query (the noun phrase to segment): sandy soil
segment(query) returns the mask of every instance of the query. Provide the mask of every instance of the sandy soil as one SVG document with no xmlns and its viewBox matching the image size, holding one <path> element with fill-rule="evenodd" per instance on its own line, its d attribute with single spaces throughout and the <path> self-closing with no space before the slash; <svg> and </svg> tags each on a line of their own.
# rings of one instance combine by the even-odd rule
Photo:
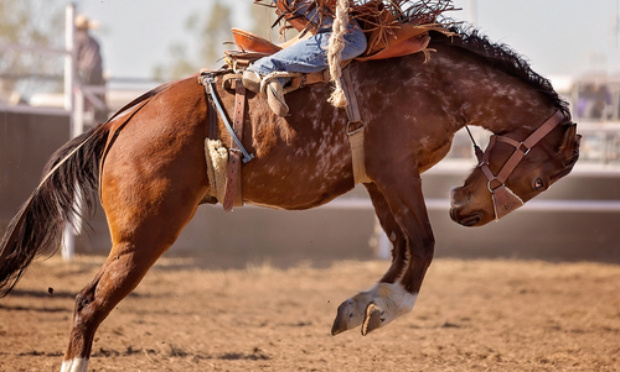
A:
<svg viewBox="0 0 620 372">
<path fill-rule="evenodd" d="M 194 265 L 190 259 L 164 258 L 154 267 L 134 293 L 121 303 L 100 328 L 97 334 L 90 365 L 93 371 L 601 371 L 620 371 L 620 266 L 590 263 L 553 263 L 537 261 L 436 260 L 431 267 L 421 294 L 412 313 L 365 337 L 355 330 L 332 338 L 329 332 L 337 307 L 343 299 L 372 285 L 387 268 L 388 262 L 335 262 L 331 267 L 315 268 L 308 264 L 286 269 L 275 268 L 267 264 L 238 270 L 207 270 Z M 89 280 L 102 261 L 102 257 L 79 257 L 75 262 L 65 263 L 56 258 L 33 264 L 11 296 L 0 300 L 0 371 L 58 371 L 68 334 L 75 293 Z"/>
</svg>

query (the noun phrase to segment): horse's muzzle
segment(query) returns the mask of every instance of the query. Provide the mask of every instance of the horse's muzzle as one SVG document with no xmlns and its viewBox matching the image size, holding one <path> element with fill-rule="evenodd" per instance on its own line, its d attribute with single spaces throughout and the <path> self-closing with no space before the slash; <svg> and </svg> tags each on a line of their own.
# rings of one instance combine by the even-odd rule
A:
<svg viewBox="0 0 620 372">
<path fill-rule="evenodd" d="M 471 200 L 471 194 L 463 190 L 463 187 L 453 187 L 450 191 L 451 208 L 449 212 L 450 218 L 455 222 L 461 225 L 469 227 L 476 226 L 482 219 L 482 212 L 476 211 L 464 212 L 468 204 Z"/>
</svg>

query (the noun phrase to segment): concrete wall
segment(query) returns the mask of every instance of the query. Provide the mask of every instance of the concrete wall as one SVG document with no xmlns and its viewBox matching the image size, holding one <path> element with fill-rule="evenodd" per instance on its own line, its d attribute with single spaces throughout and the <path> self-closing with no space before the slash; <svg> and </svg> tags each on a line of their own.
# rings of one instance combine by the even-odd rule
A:
<svg viewBox="0 0 620 372">
<path fill-rule="evenodd" d="M 24 114 L 0 111 L 0 227 L 5 227 L 38 184 L 41 178 L 41 172 L 50 155 L 59 147 L 69 139 L 69 116 L 59 116 Z"/>
<path fill-rule="evenodd" d="M 540 211 L 527 209 L 527 205 L 521 209 L 505 217 L 500 222 L 493 222 L 481 227 L 469 228 L 458 225 L 451 221 L 446 211 L 431 211 L 430 216 L 434 229 L 437 243 L 436 256 L 463 257 L 502 257 L 529 258 L 551 260 L 593 260 L 607 262 L 620 262 L 620 212 L 578 212 Z M 553 200 L 620 200 L 620 176 L 596 175 L 579 168 L 537 197 L 534 201 Z M 426 197 L 448 193 L 450 185 L 461 185 L 465 175 L 429 175 L 425 180 Z"/>
<path fill-rule="evenodd" d="M 171 251 L 190 254 L 207 265 L 231 267 L 242 258 L 245 262 L 256 263 L 268 261 L 275 265 L 287 265 L 307 260 L 317 264 L 328 263 L 336 259 L 370 259 L 374 253 L 368 242 L 374 239 L 375 217 L 372 209 L 343 210 L 320 208 L 307 211 L 282 211 L 251 207 L 238 208 L 231 212 L 223 212 L 220 206 L 200 206 L 195 217 L 186 228 Z M 435 233 L 437 257 L 481 258 L 511 258 L 555 260 L 590 260 L 620 263 L 620 212 L 547 212 L 523 209 L 507 216 L 500 221 L 476 228 L 463 227 L 450 220 L 446 209 L 433 209 L 428 212 Z M 620 200 L 620 179 L 615 177 L 593 177 L 576 171 L 540 196 L 537 200 Z M 463 170 L 460 175 L 429 173 L 422 176 L 426 198 L 446 198 L 451 187 L 462 183 L 468 170 Z M 109 248 L 109 242 L 105 234 L 95 233 L 89 240 L 93 251 Z M 365 188 L 359 187 L 343 197 L 365 197 Z M 100 215 L 94 222 L 96 231 L 106 231 L 105 223 Z"/>
<path fill-rule="evenodd" d="M 220 267 L 233 267 L 241 262 L 260 264 L 266 261 L 278 266 L 286 266 L 308 261 L 316 265 L 328 264 L 336 259 L 368 259 L 374 257 L 369 242 L 374 236 L 375 218 L 372 209 L 340 210 L 320 208 L 308 211 L 282 211 L 248 207 L 238 208 L 228 213 L 222 211 L 221 206 L 200 206 L 195 217 L 183 232 L 169 254 L 190 255 L 207 266 Z M 620 213 L 549 212 L 529 211 L 525 208 L 506 217 L 502 221 L 478 228 L 465 228 L 454 223 L 449 219 L 447 210 L 433 210 L 429 212 L 437 243 L 436 257 L 501 257 L 534 258 L 553 260 L 594 260 L 620 263 Z M 5 226 L 38 183 L 42 167 L 50 154 L 69 138 L 67 118 L 0 113 L 0 227 Z M 586 199 L 620 200 L 619 178 L 610 177 L 594 177 L 575 172 L 542 195 L 538 199 Z M 100 208 L 78 240 L 77 252 L 106 254 L 110 246 L 105 218 Z M 431 171 L 423 176 L 425 195 L 429 198 L 446 198 L 450 187 L 461 184 L 473 163 L 455 172 L 449 173 Z M 365 197 L 364 187 L 358 187 L 354 192 L 343 197 Z"/>
</svg>

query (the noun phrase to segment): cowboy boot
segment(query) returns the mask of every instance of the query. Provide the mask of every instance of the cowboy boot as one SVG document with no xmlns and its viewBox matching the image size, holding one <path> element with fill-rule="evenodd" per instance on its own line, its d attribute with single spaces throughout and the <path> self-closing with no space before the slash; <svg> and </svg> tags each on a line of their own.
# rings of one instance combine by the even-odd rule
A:
<svg viewBox="0 0 620 372">
<path fill-rule="evenodd" d="M 272 79 L 269 83 L 266 88 L 267 94 L 267 99 L 269 107 L 271 108 L 273 112 L 282 117 L 287 115 L 289 111 L 289 107 L 286 103 L 284 96 L 284 91 L 281 83 L 276 79 Z"/>
<path fill-rule="evenodd" d="M 285 116 L 289 113 L 289 108 L 285 101 L 283 88 L 278 79 L 273 79 L 267 84 L 266 91 L 267 99 L 269 106 L 273 112 L 280 116 Z M 244 70 L 242 77 L 242 82 L 245 88 L 255 93 L 259 93 L 262 80 L 262 78 L 258 73 L 248 70 Z"/>
<path fill-rule="evenodd" d="M 255 93 L 259 93 L 260 89 L 260 85 L 263 78 L 257 73 L 249 70 L 244 70 L 242 77 L 242 83 L 245 88 Z"/>
</svg>

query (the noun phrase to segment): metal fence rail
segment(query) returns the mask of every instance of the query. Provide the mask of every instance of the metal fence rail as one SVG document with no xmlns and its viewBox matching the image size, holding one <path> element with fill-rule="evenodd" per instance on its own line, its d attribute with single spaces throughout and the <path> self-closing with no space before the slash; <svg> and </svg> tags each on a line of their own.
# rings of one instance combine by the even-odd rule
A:
<svg viewBox="0 0 620 372">
<path fill-rule="evenodd" d="M 71 122 L 71 136 L 77 136 L 83 131 L 84 117 L 84 99 L 97 103 L 98 99 L 95 94 L 100 93 L 106 88 L 81 86 L 75 81 L 75 71 L 76 57 L 74 49 L 75 28 L 74 23 L 75 10 L 73 5 L 68 5 L 66 12 L 65 48 L 54 48 L 34 46 L 29 46 L 0 42 L 0 51 L 11 50 L 61 56 L 66 61 L 63 76 L 65 85 L 64 94 L 64 108 L 47 108 L 22 105 L 13 106 L 0 104 L 0 111 L 31 113 L 46 115 L 68 115 Z M 525 211 L 538 212 L 566 212 L 613 213 L 620 212 L 620 200 L 601 200 L 547 199 L 539 200 L 535 199 L 525 204 L 521 209 Z M 428 174 L 443 175 L 465 175 L 476 165 L 473 156 L 470 160 L 458 161 L 445 160 L 429 171 Z M 597 135 L 601 134 L 610 138 L 614 136 L 620 136 L 620 122 L 579 122 L 578 131 L 583 134 Z M 367 197 L 345 197 L 337 199 L 321 207 L 322 209 L 345 210 L 372 210 L 373 206 Z M 578 164 L 570 177 L 605 177 L 620 178 L 620 167 L 590 166 L 582 167 Z M 445 211 L 450 208 L 450 199 L 440 198 L 426 198 L 426 205 L 428 210 Z M 62 254 L 65 258 L 70 259 L 73 255 L 73 234 L 69 228 L 65 232 Z M 481 132 L 478 136 L 487 137 L 486 133 Z"/>
<path fill-rule="evenodd" d="M 76 53 L 74 45 L 75 37 L 75 7 L 72 3 L 66 6 L 65 15 L 65 48 L 55 48 L 43 46 L 28 46 L 3 42 L 0 45 L 0 51 L 7 50 L 14 50 L 33 53 L 49 55 L 58 55 L 64 57 L 64 69 L 63 73 L 64 87 L 64 93 L 63 108 L 45 108 L 20 105 L 14 106 L 4 105 L 0 105 L 0 111 L 9 112 L 48 115 L 66 115 L 69 117 L 71 137 L 79 136 L 83 131 L 83 122 L 77 122 L 74 120 L 76 115 L 75 96 L 75 92 L 80 89 L 75 79 L 76 73 Z M 63 238 L 63 245 L 61 249 L 62 255 L 65 259 L 71 259 L 74 254 L 74 235 L 72 229 L 67 224 Z"/>
<path fill-rule="evenodd" d="M 532 200 L 527 203 L 520 209 L 524 211 L 561 212 L 620 212 L 620 200 Z M 373 208 L 372 204 L 369 199 L 363 198 L 341 198 L 328 203 L 320 208 L 326 209 L 369 210 Z M 450 207 L 450 199 L 431 198 L 426 200 L 426 205 L 428 210 L 448 210 Z"/>
</svg>

